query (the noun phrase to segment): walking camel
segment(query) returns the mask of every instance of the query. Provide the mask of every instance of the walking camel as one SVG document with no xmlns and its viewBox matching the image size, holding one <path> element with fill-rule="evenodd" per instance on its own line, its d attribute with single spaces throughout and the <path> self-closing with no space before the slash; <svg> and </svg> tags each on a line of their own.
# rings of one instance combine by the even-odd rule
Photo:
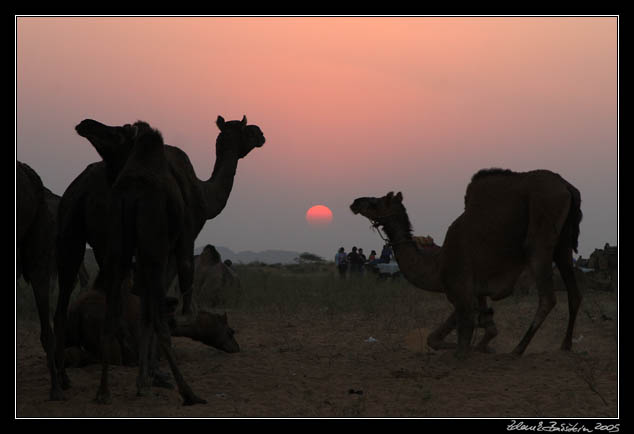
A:
<svg viewBox="0 0 634 434">
<path fill-rule="evenodd" d="M 365 197 L 356 199 L 350 207 L 353 213 L 365 216 L 377 227 L 382 227 L 393 246 L 396 258 L 403 275 L 414 285 L 427 290 L 445 293 L 455 309 L 448 319 L 429 336 L 428 343 L 433 349 L 456 348 L 455 344 L 444 342 L 445 337 L 456 327 L 458 336 L 456 355 L 463 358 L 469 351 L 474 328 L 477 324 L 485 329 L 485 334 L 477 346 L 478 350 L 487 351 L 489 342 L 498 334 L 493 318 L 493 310 L 487 307 L 487 296 L 496 301 L 510 295 L 521 272 L 527 268 L 534 275 L 539 294 L 539 304 L 533 322 L 513 352 L 516 356 L 523 354 L 532 338 L 556 303 L 553 287 L 551 265 L 553 260 L 559 269 L 568 292 L 569 321 L 561 349 L 571 350 L 574 323 L 582 298 L 575 280 L 572 264 L 572 251 L 577 251 L 581 216 L 579 191 L 557 174 L 546 170 L 538 170 L 522 173 L 498 169 L 480 170 L 474 175 L 466 191 L 464 212 L 449 226 L 442 248 L 436 249 L 418 249 L 412 239 L 410 220 L 402 201 L 402 193 L 389 193 L 382 198 Z"/>
<path fill-rule="evenodd" d="M 88 118 L 76 126 L 77 133 L 86 139 L 102 153 L 103 161 L 90 164 L 69 186 L 62 196 L 59 212 L 58 250 L 59 298 L 54 320 L 57 350 L 56 361 L 63 388 L 71 387 L 64 366 L 64 332 L 70 297 L 77 272 L 85 251 L 86 243 L 91 244 L 98 266 L 103 269 L 105 250 L 108 237 L 106 218 L 111 187 L 126 161 L 142 122 L 120 126 L 108 126 Z M 164 145 L 164 151 L 168 166 L 180 189 L 184 201 L 186 219 L 190 222 L 194 236 L 198 235 L 206 221 L 215 218 L 225 207 L 231 192 L 239 160 L 247 156 L 251 150 L 264 145 L 265 139 L 258 125 L 248 125 L 246 117 L 239 121 L 226 121 L 219 115 L 216 124 L 220 131 L 216 141 L 216 161 L 210 178 L 204 181 L 197 178 L 188 156 L 178 147 Z M 180 286 L 183 297 L 183 314 L 191 313 L 191 286 Z M 167 282 L 172 282 L 177 274 L 176 260 L 171 256 L 168 266 Z M 102 288 L 99 273 L 95 285 Z"/>
<path fill-rule="evenodd" d="M 139 342 L 139 373 L 137 379 L 137 395 L 144 396 L 150 392 L 150 343 L 155 333 L 159 345 L 167 359 L 185 405 L 190 405 L 207 402 L 195 394 L 180 372 L 171 345 L 171 335 L 166 319 L 161 312 L 167 289 L 167 267 L 170 256 L 174 255 L 178 271 L 178 277 L 182 287 L 189 287 L 193 278 L 193 248 L 195 235 L 192 221 L 186 214 L 185 196 L 169 166 L 161 133 L 146 124 L 140 124 L 132 149 L 112 188 L 107 220 L 109 225 L 108 240 L 102 273 L 106 297 L 106 312 L 102 334 L 102 376 L 96 399 L 98 403 L 111 403 L 108 373 L 108 355 L 111 347 L 116 346 L 116 335 L 122 333 L 123 323 L 122 309 L 125 292 L 124 281 L 131 271 L 133 255 L 136 259 L 136 269 L 134 275 L 135 287 L 140 291 L 141 303 L 141 334 Z M 99 143 L 95 149 L 106 159 L 112 149 Z"/>
<path fill-rule="evenodd" d="M 47 364 L 51 378 L 50 400 L 63 400 L 64 398 L 55 363 L 55 340 L 49 317 L 49 295 L 51 280 L 51 269 L 54 244 L 53 233 L 54 228 L 53 219 L 46 204 L 44 187 L 40 178 L 34 170 L 24 163 L 16 161 L 16 252 L 17 278 L 23 275 L 26 281 L 30 283 L 33 288 L 41 327 L 40 341 L 46 353 Z"/>
</svg>

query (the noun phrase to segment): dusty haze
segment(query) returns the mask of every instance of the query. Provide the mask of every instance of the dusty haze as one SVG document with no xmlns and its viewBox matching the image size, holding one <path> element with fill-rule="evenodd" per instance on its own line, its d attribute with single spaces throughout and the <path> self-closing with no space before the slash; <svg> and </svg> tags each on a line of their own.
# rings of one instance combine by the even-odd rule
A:
<svg viewBox="0 0 634 434">
<path fill-rule="evenodd" d="M 87 165 L 100 159 L 92 146 L 74 132 L 74 125 L 89 117 L 114 126 L 142 119 L 162 131 L 166 143 L 181 147 L 189 156 L 199 178 L 207 180 L 213 167 L 217 115 L 236 120 L 244 115 L 263 130 L 267 143 L 240 161 L 232 195 L 223 213 L 205 226 L 195 245 L 210 243 L 240 251 L 274 249 L 310 251 L 332 259 L 339 246 L 379 250 L 381 241 L 364 218 L 352 215 L 347 206 L 358 196 L 380 196 L 390 191 L 401 191 L 416 234 L 431 234 L 441 244 L 448 225 L 462 212 L 464 192 L 472 174 L 483 167 L 500 167 L 520 171 L 542 168 L 558 172 L 581 191 L 583 216 L 579 253 L 587 257 L 595 247 L 617 243 L 618 167 L 617 122 L 617 17 L 303 17 L 188 17 L 16 17 L 16 158 L 34 168 L 49 188 L 59 195 Z M 335 216 L 331 225 L 311 226 L 305 220 L 306 210 L 317 203 L 328 206 Z"/>
</svg>

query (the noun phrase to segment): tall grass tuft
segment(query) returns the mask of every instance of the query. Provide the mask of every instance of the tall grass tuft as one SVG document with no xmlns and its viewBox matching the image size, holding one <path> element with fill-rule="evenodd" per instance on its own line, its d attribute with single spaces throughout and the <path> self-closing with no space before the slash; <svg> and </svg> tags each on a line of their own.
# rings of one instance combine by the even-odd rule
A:
<svg viewBox="0 0 634 434">
<path fill-rule="evenodd" d="M 380 280 L 372 273 L 359 276 L 349 275 L 343 280 L 335 271 L 334 266 L 314 264 L 293 264 L 280 267 L 256 264 L 254 265 L 236 265 L 235 270 L 241 281 L 241 289 L 232 294 L 225 293 L 226 303 L 222 307 L 235 310 L 253 310 L 274 308 L 281 311 L 291 312 L 307 309 L 319 309 L 334 313 L 349 312 L 360 312 L 370 314 L 385 310 L 386 305 L 407 303 L 407 299 L 420 299 L 421 291 L 413 287 L 403 278 Z M 199 299 L 198 303 L 205 305 L 205 299 Z"/>
</svg>

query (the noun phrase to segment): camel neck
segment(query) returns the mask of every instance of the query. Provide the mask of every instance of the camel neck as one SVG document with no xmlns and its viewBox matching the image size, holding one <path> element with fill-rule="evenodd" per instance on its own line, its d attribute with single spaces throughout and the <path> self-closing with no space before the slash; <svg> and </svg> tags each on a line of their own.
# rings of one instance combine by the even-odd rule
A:
<svg viewBox="0 0 634 434">
<path fill-rule="evenodd" d="M 434 292 L 444 292 L 444 288 L 441 281 L 439 271 L 438 260 L 440 253 L 440 249 L 436 251 L 418 248 L 414 240 L 407 242 L 403 242 L 393 245 L 394 252 L 399 268 L 407 280 L 414 285 L 423 289 Z"/>
<path fill-rule="evenodd" d="M 206 201 L 207 206 L 206 215 L 207 220 L 212 219 L 221 213 L 226 205 L 232 189 L 237 168 L 238 162 L 238 158 L 236 154 L 230 150 L 225 150 L 222 154 L 217 156 L 213 171 L 211 177 L 206 181 L 201 183 Z"/>
<path fill-rule="evenodd" d="M 414 285 L 423 289 L 434 292 L 444 292 L 444 288 L 441 281 L 438 260 L 441 250 L 442 249 L 432 250 L 418 248 L 416 242 L 412 239 L 411 230 L 408 217 L 405 213 L 403 217 L 391 219 L 384 224 L 384 229 L 393 246 L 394 254 L 400 269 L 407 280 Z"/>
</svg>

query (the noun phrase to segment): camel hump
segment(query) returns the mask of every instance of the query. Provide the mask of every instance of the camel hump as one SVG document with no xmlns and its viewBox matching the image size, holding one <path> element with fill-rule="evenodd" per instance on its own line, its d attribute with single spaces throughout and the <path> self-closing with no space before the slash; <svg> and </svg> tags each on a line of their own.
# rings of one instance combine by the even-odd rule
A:
<svg viewBox="0 0 634 434">
<path fill-rule="evenodd" d="M 137 143 L 146 146 L 154 147 L 163 146 L 163 138 L 161 133 L 156 129 L 150 127 L 149 125 L 145 124 L 143 128 L 139 133 L 139 135 L 137 139 Z"/>
<path fill-rule="evenodd" d="M 474 182 L 480 179 L 493 176 L 510 176 L 518 174 L 508 169 L 494 168 L 489 168 L 487 169 L 482 169 L 480 170 L 472 176 L 471 182 Z"/>
<path fill-rule="evenodd" d="M 42 203 L 45 199 L 45 188 L 41 179 L 37 172 L 28 165 L 17 160 L 17 168 L 18 176 L 22 176 L 27 180 L 30 185 L 30 192 L 35 195 L 35 200 L 38 205 Z M 27 188 L 25 184 L 17 183 L 21 187 Z"/>
<path fill-rule="evenodd" d="M 29 179 L 35 184 L 44 188 L 43 185 L 41 178 L 34 169 L 33 169 L 27 164 L 19 161 L 15 162 L 17 163 L 18 167 L 22 170 Z"/>
<path fill-rule="evenodd" d="M 147 154 L 159 151 L 163 152 L 164 148 L 164 144 L 163 137 L 160 131 L 151 127 L 147 124 L 143 124 L 139 129 L 136 139 L 132 158 L 143 159 Z"/>
</svg>

